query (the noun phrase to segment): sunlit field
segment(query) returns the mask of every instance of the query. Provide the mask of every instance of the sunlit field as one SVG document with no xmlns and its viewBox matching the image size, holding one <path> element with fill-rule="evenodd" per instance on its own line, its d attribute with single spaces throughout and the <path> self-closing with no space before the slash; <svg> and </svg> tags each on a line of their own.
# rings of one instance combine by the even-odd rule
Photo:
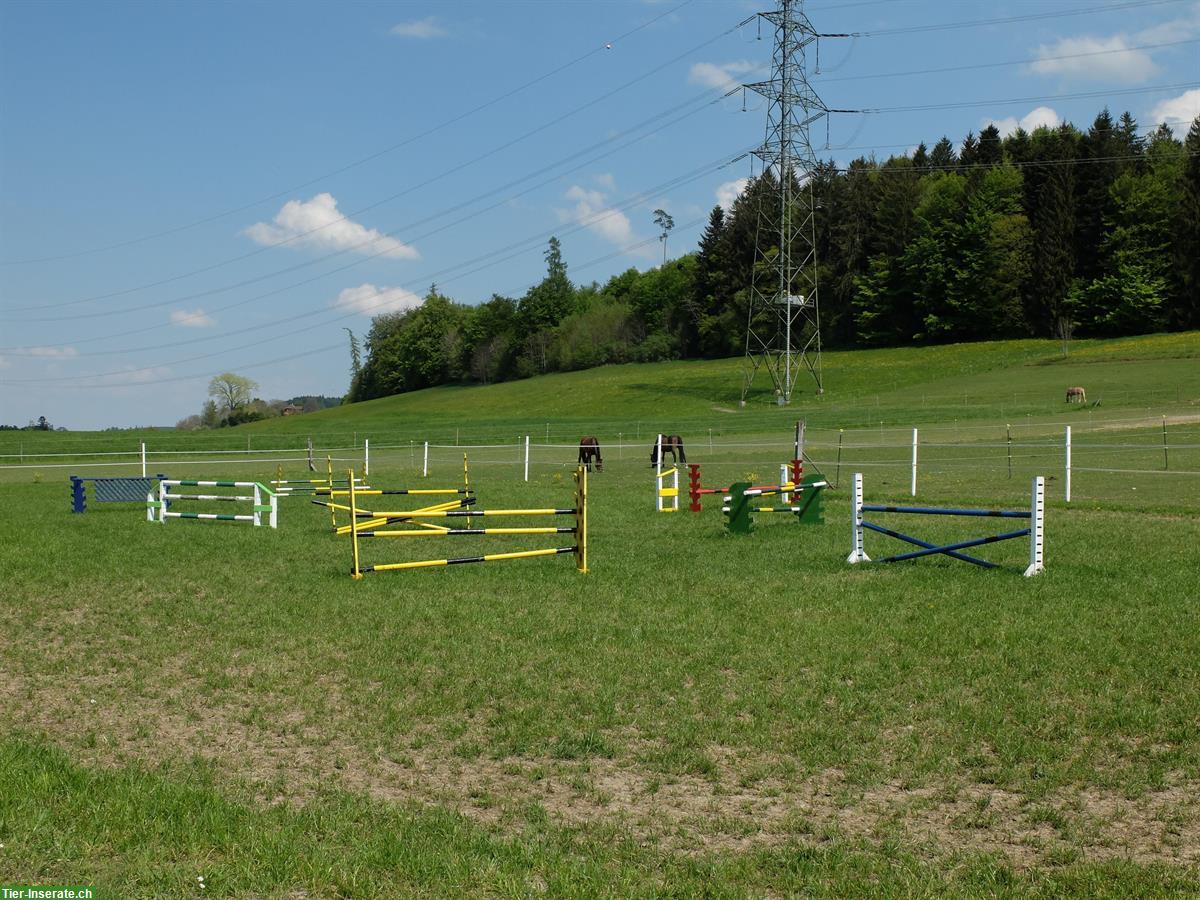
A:
<svg viewBox="0 0 1200 900">
<path fill-rule="evenodd" d="M 94 884 L 113 896 L 740 895 L 1187 895 L 1200 888 L 1200 335 L 1073 343 L 1069 357 L 1047 341 L 827 355 L 827 394 L 778 410 L 763 400 L 737 407 L 739 360 L 621 367 L 480 388 L 442 389 L 225 431 L 0 435 L 0 609 L 0 882 Z M 351 542 L 332 533 L 328 511 L 299 496 L 280 499 L 279 529 L 190 521 L 148 524 L 144 505 L 98 504 L 72 515 L 67 474 L 135 474 L 139 442 L 148 442 L 150 471 L 200 479 L 310 478 L 303 448 L 312 436 L 319 476 L 329 453 L 343 478 L 371 440 L 370 484 L 382 488 L 459 487 L 465 452 L 479 508 L 571 507 L 576 443 L 595 433 L 604 447 L 604 470 L 589 478 L 589 573 L 577 573 L 571 555 L 350 577 Z M 1047 478 L 1046 572 L 1025 579 L 1029 543 L 1017 539 L 970 551 L 1000 565 L 988 571 L 945 557 L 850 566 L 852 474 L 863 472 L 867 502 L 1027 510 L 1033 475 Z M 829 481 L 823 525 L 760 515 L 750 536 L 726 534 L 717 496 L 700 512 L 655 513 L 650 446 L 658 429 L 683 435 L 706 486 L 773 479 L 788 461 L 796 418 L 805 418 L 808 469 Z M 478 555 L 571 543 L 573 534 L 363 540 L 363 564 Z M 991 519 L 909 517 L 886 524 L 939 544 L 1005 530 Z M 873 560 L 907 548 L 881 534 L 866 535 Z M 1073 426 L 1072 500 L 1065 502 L 1065 425 Z M 1064 389 L 1085 384 L 1089 403 L 1067 406 Z M 911 497 L 913 427 L 919 430 L 916 498 Z M 524 435 L 531 435 L 530 480 L 524 481 Z"/>
</svg>

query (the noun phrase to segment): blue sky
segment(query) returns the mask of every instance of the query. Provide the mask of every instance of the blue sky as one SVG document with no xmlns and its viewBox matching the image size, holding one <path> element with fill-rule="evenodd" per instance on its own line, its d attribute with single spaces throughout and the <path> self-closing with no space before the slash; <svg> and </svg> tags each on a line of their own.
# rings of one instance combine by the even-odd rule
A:
<svg viewBox="0 0 1200 900">
<path fill-rule="evenodd" d="M 232 370 L 257 380 L 264 399 L 345 391 L 350 364 L 344 327 L 365 335 L 372 313 L 416 304 L 432 282 L 457 301 L 476 304 L 496 293 L 517 297 L 543 276 L 546 237 L 559 234 L 571 278 L 581 284 L 662 260 L 651 211 L 665 207 L 677 222 L 666 249 L 672 256 L 693 250 L 713 204 L 730 201 L 751 168 L 743 153 L 762 139 L 765 112 L 754 96 L 721 98 L 729 86 L 766 77 L 772 34 L 738 22 L 772 4 L 710 0 L 527 2 L 28 2 L 0 3 L 0 422 L 22 424 L 38 416 L 71 428 L 170 424 L 200 408 L 211 375 Z M 809 0 L 805 10 L 820 31 L 869 33 L 852 39 L 822 39 L 815 86 L 829 107 L 882 111 L 832 116 L 812 131 L 821 156 L 843 162 L 873 152 L 882 159 L 946 134 L 955 142 L 993 120 L 1005 130 L 1067 120 L 1086 128 L 1100 107 L 1131 111 L 1145 129 L 1165 119 L 1182 135 L 1200 108 L 1200 3 L 1195 0 Z"/>
</svg>

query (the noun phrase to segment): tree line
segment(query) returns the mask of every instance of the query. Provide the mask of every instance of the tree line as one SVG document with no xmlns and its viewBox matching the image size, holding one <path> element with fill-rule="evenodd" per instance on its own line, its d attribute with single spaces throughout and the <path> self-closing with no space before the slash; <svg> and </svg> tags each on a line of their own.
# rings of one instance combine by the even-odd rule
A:
<svg viewBox="0 0 1200 900">
<path fill-rule="evenodd" d="M 902 156 L 858 158 L 844 168 L 822 161 L 801 184 L 791 173 L 796 221 L 813 216 L 823 342 L 838 348 L 967 341 L 1019 337 L 1111 336 L 1200 328 L 1200 116 L 1181 142 L 1164 123 L 1145 138 L 1129 112 L 1114 120 L 1106 108 L 1085 132 L 1070 124 L 1002 137 L 995 125 L 969 135 L 956 147 L 947 137 Z M 363 400 L 448 383 L 498 381 L 614 363 L 732 356 L 743 352 L 753 266 L 778 251 L 776 237 L 758 228 L 760 205 L 778 203 L 778 182 L 770 169 L 751 180 L 728 212 L 715 206 L 696 251 L 642 273 L 632 268 L 603 284 L 572 285 L 558 240 L 552 237 L 545 253 L 546 276 L 519 298 L 498 296 L 474 306 L 457 303 L 432 286 L 418 308 L 375 316 L 362 348 L 351 332 L 352 379 L 347 401 Z"/>
</svg>

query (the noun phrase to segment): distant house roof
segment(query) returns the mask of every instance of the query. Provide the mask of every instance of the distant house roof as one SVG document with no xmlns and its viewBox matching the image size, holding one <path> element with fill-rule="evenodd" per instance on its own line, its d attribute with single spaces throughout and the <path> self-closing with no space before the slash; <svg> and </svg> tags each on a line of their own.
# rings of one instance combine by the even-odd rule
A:
<svg viewBox="0 0 1200 900">
<path fill-rule="evenodd" d="M 293 404 L 288 404 L 281 409 L 281 414 L 284 416 L 288 416 L 298 414 L 302 412 L 302 408 Z"/>
</svg>

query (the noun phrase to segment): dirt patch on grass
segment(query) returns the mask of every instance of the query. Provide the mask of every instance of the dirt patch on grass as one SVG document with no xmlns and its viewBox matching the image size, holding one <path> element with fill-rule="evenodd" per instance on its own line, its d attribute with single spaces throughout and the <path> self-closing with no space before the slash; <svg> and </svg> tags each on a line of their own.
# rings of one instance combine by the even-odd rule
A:
<svg viewBox="0 0 1200 900">
<path fill-rule="evenodd" d="M 868 787 L 853 784 L 837 769 L 793 775 L 787 760 L 747 754 L 736 748 L 710 747 L 704 756 L 712 763 L 705 775 L 665 775 L 637 761 L 655 749 L 655 744 L 636 735 L 623 735 L 623 751 L 610 758 L 561 759 L 487 756 L 485 740 L 448 742 L 436 727 L 371 747 L 314 722 L 311 714 L 259 706 L 201 705 L 204 697 L 181 671 L 163 672 L 153 691 L 115 703 L 104 699 L 103 685 L 77 681 L 69 692 L 0 672 L 0 726 L 40 732 L 89 764 L 110 767 L 133 763 L 170 768 L 200 756 L 232 783 L 249 785 L 261 803 L 304 804 L 322 789 L 336 786 L 391 802 L 445 805 L 497 830 L 522 829 L 532 809 L 540 807 L 554 821 L 574 825 L 620 826 L 643 842 L 677 853 L 737 852 L 764 846 L 850 841 L 907 846 L 934 859 L 962 852 L 1001 854 L 1018 868 L 1080 860 L 1125 859 L 1140 863 L 1200 865 L 1200 782 L 1177 777 L 1164 789 L 1134 798 L 1088 786 L 1035 800 L 1021 794 L 965 780 L 910 786 L 896 780 Z M 338 703 L 338 685 L 331 679 L 321 686 L 332 704 Z"/>
</svg>

